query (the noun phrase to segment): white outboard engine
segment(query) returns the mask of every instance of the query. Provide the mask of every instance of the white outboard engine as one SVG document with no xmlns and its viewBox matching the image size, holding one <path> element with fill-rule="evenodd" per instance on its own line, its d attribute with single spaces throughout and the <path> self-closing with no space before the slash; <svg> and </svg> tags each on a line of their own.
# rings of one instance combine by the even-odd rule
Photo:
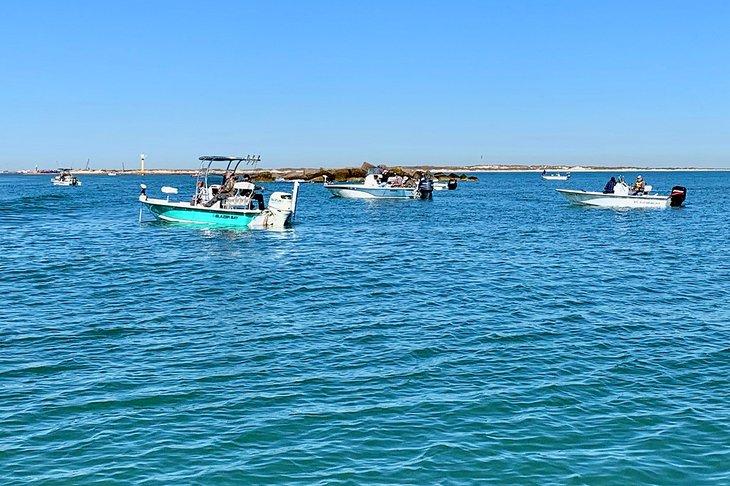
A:
<svg viewBox="0 0 730 486">
<path fill-rule="evenodd" d="M 270 196 L 269 200 L 268 207 L 273 210 L 284 211 L 291 211 L 292 207 L 292 196 L 290 193 L 282 192 L 273 192 Z"/>
<path fill-rule="evenodd" d="M 299 187 L 299 183 L 295 181 L 292 193 L 282 192 L 274 192 L 270 195 L 267 208 L 259 213 L 249 224 L 249 228 L 283 228 L 293 224 L 294 216 L 296 212 Z"/>
<path fill-rule="evenodd" d="M 264 210 L 249 223 L 249 228 L 282 228 L 291 222 L 293 211 L 293 201 L 292 194 L 284 192 L 274 192 L 269 196 L 268 207 Z"/>
<path fill-rule="evenodd" d="M 432 199 L 433 185 L 433 179 L 426 177 L 420 179 L 418 187 L 420 194 L 420 199 Z"/>
<path fill-rule="evenodd" d="M 686 187 L 680 186 L 673 186 L 670 196 L 670 207 L 681 207 L 686 198 L 687 191 Z"/>
</svg>

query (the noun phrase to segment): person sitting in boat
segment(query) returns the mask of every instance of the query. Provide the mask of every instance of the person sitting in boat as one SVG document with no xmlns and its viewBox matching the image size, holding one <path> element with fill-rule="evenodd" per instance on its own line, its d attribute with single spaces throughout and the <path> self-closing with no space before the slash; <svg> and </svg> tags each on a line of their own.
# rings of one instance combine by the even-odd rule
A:
<svg viewBox="0 0 730 486">
<path fill-rule="evenodd" d="M 255 200 L 258 204 L 258 209 L 262 211 L 265 209 L 264 199 L 262 194 L 254 191 L 257 190 L 261 190 L 264 188 L 255 186 L 252 182 L 250 175 L 247 174 L 243 176 L 243 182 L 250 183 L 250 188 L 241 190 L 241 194 L 245 196 L 250 196 L 251 200 Z"/>
<path fill-rule="evenodd" d="M 638 175 L 636 181 L 633 186 L 632 190 L 632 194 L 635 195 L 641 195 L 644 193 L 645 189 L 645 183 L 641 175 Z"/>
<path fill-rule="evenodd" d="M 196 191 L 192 198 L 191 205 L 195 206 L 201 203 L 203 199 L 205 192 L 203 181 L 198 181 L 196 187 Z"/>
<path fill-rule="evenodd" d="M 237 178 L 227 172 L 224 176 L 224 183 L 220 187 L 218 193 L 205 204 L 206 207 L 212 207 L 216 202 L 224 200 L 231 196 L 234 192 L 234 186 Z"/>
<path fill-rule="evenodd" d="M 610 194 L 614 193 L 615 186 L 617 182 L 615 178 L 616 177 L 611 177 L 610 179 L 605 186 L 603 192 L 605 194 Z"/>
</svg>

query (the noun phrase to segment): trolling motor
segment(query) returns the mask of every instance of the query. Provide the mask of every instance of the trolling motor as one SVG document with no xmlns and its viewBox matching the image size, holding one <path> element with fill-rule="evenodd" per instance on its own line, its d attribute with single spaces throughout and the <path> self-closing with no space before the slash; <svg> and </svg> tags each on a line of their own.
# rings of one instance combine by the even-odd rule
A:
<svg viewBox="0 0 730 486">
<path fill-rule="evenodd" d="M 681 207 L 686 198 L 687 191 L 686 187 L 680 186 L 673 186 L 670 197 L 670 207 Z"/>
<path fill-rule="evenodd" d="M 146 184 L 140 184 L 141 189 L 140 196 L 145 196 L 145 198 L 147 197 L 146 192 L 147 188 Z"/>
</svg>

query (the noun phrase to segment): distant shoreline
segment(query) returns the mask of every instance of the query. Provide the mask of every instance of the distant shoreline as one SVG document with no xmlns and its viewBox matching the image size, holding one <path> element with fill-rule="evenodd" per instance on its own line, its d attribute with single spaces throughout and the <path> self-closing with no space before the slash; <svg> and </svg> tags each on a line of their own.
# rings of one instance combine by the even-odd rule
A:
<svg viewBox="0 0 730 486">
<path fill-rule="evenodd" d="M 683 171 L 714 172 L 730 171 L 730 167 L 724 168 L 674 167 L 651 168 L 647 167 L 590 167 L 576 166 L 572 167 L 562 166 L 524 166 L 502 165 L 477 165 L 473 166 L 446 167 L 440 166 L 396 166 L 409 170 L 415 170 L 446 173 L 530 173 L 546 171 L 551 172 L 675 172 Z M 337 170 L 337 168 L 259 168 L 245 170 L 245 172 L 260 173 L 270 173 L 275 176 L 296 173 L 305 174 L 323 170 Z M 72 170 L 73 174 L 84 175 L 104 175 L 115 174 L 119 176 L 134 175 L 142 175 L 139 170 L 127 170 L 123 171 L 100 169 L 96 170 L 88 169 Z M 156 169 L 145 169 L 144 175 L 194 175 L 198 173 L 198 169 Z M 30 170 L 20 170 L 16 171 L 2 171 L 0 174 L 33 175 L 48 175 L 58 173 L 58 171 L 46 170 L 37 172 Z M 223 170 L 212 170 L 211 173 L 222 173 Z"/>
</svg>

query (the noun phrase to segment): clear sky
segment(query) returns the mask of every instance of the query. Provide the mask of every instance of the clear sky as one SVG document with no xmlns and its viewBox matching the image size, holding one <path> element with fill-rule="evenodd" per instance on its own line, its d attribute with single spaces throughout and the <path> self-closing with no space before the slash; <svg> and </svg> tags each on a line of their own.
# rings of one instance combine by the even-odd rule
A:
<svg viewBox="0 0 730 486">
<path fill-rule="evenodd" d="M 364 161 L 389 164 L 433 164 L 522 163 L 730 167 L 730 1 L 495 1 L 194 1 L 65 1 L 3 2 L 0 11 L 0 169 L 51 168 L 57 164 L 81 167 L 90 157 L 92 169 L 137 165 L 139 152 L 147 153 L 147 167 L 193 167 L 201 154 L 262 154 L 261 167 L 358 165 Z"/>
</svg>

